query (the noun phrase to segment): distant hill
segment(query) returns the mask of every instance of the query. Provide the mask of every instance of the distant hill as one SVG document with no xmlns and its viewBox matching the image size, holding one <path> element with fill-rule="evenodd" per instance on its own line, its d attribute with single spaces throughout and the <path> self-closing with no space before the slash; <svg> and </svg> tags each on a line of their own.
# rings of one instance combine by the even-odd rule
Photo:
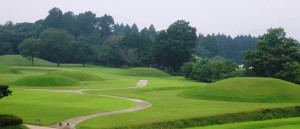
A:
<svg viewBox="0 0 300 129">
<path fill-rule="evenodd" d="M 0 56 L 0 62 L 7 65 L 12 66 L 31 66 L 31 61 L 19 55 L 2 55 L 4 56 Z M 35 58 L 34 61 L 34 66 L 56 66 L 56 64 L 42 59 Z"/>
</svg>

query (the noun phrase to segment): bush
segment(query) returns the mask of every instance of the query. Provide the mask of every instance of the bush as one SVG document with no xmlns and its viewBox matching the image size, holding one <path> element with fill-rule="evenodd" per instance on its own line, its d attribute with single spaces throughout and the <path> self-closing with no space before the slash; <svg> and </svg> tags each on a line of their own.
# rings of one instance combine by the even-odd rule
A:
<svg viewBox="0 0 300 129">
<path fill-rule="evenodd" d="M 4 127 L 8 126 L 19 125 L 23 124 L 23 120 L 20 118 L 16 116 L 10 115 L 0 115 L 0 127 Z"/>
</svg>

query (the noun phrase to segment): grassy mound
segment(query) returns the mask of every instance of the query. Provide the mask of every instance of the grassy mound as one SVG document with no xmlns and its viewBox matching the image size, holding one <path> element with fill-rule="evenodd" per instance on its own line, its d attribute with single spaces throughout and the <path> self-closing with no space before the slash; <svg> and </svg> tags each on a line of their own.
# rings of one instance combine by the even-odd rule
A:
<svg viewBox="0 0 300 129">
<path fill-rule="evenodd" d="M 277 79 L 271 78 L 262 78 L 255 77 L 251 78 L 233 78 L 220 81 L 210 84 L 205 87 L 199 87 L 183 91 L 180 95 L 185 97 L 201 99 L 223 100 L 228 101 L 235 101 L 258 102 L 300 102 L 300 86 L 289 82 Z"/>
<path fill-rule="evenodd" d="M 78 81 L 74 80 L 74 79 L 62 76 L 47 75 L 43 75 L 41 76 L 30 76 L 19 79 L 12 83 L 12 85 L 19 86 L 70 86 L 79 85 Z"/>
<path fill-rule="evenodd" d="M 137 76 L 152 77 L 169 77 L 171 76 L 167 73 L 162 71 L 155 68 L 145 68 L 142 67 L 138 68 L 133 68 L 126 70 L 120 73 L 123 75 L 130 76 Z"/>
<path fill-rule="evenodd" d="M 19 55 L 2 55 L 4 56 L 0 56 L 0 62 L 7 65 L 12 66 L 31 66 L 31 61 Z M 46 61 L 42 59 L 35 58 L 34 61 L 34 66 L 56 66 L 56 64 Z"/>
<path fill-rule="evenodd" d="M 76 71 L 67 71 L 63 70 L 65 71 L 56 71 L 45 74 L 48 75 L 58 75 L 68 77 L 78 81 L 98 81 L 103 80 L 103 79 L 93 74 L 88 73 L 84 72 Z"/>
<path fill-rule="evenodd" d="M 14 69 L 6 65 L 2 64 L 0 64 L 0 74 L 18 74 L 22 72 L 18 71 L 20 70 Z"/>
</svg>

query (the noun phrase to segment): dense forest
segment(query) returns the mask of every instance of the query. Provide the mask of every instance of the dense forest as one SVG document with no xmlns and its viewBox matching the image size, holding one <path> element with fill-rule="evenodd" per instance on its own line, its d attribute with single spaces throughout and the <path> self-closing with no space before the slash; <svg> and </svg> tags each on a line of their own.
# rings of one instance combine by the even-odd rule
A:
<svg viewBox="0 0 300 129">
<path fill-rule="evenodd" d="M 19 45 L 23 42 L 29 42 L 32 40 L 42 44 L 34 49 L 43 49 L 35 53 L 35 56 L 31 54 L 32 57 L 36 57 L 59 63 L 63 62 L 74 63 L 87 63 L 117 67 L 130 66 L 128 67 L 143 66 L 150 66 L 169 69 L 173 67 L 179 68 L 183 63 L 196 57 L 209 58 L 216 60 L 232 59 L 241 64 L 243 59 L 243 51 L 255 49 L 255 45 L 259 38 L 250 36 L 239 36 L 232 38 L 223 34 L 202 35 L 194 36 L 190 39 L 165 38 L 164 36 L 174 37 L 176 33 L 173 26 L 176 22 L 170 26 L 167 30 L 157 31 L 152 24 L 147 28 L 139 29 L 136 24 L 131 25 L 115 22 L 112 16 L 106 15 L 98 17 L 92 11 L 76 14 L 70 11 L 64 13 L 58 8 L 54 8 L 49 11 L 49 15 L 44 19 L 39 20 L 33 23 L 18 23 L 14 24 L 9 21 L 0 26 L 0 55 L 13 54 L 20 54 L 24 55 L 24 49 L 26 45 Z M 180 53 L 180 49 L 167 53 L 157 52 L 164 47 L 173 47 L 177 49 L 173 44 L 167 44 L 167 42 L 174 42 L 174 40 L 178 40 L 186 42 L 194 42 L 187 46 L 188 49 L 181 51 L 196 56 L 189 56 L 183 57 L 175 67 L 176 61 L 172 61 L 180 58 L 170 59 L 174 53 Z M 185 27 L 189 26 L 189 22 L 181 21 L 177 21 L 177 25 Z M 65 35 L 66 39 L 59 39 L 60 35 Z M 196 34 L 196 28 L 189 28 Z M 171 61 L 175 66 L 166 63 Z M 178 42 L 174 44 L 182 44 L 182 42 Z M 54 44 L 51 40 L 56 40 Z M 166 46 L 163 46 L 164 42 Z"/>
</svg>

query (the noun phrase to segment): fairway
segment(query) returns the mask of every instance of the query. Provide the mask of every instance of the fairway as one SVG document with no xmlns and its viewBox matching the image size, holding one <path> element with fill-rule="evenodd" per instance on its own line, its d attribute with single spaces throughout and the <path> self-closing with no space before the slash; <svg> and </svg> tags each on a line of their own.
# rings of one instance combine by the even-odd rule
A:
<svg viewBox="0 0 300 129">
<path fill-rule="evenodd" d="M 40 91 L 23 90 L 19 90 L 13 89 L 13 96 L 1 100 L 0 107 L 0 114 L 14 114 L 22 118 L 26 124 L 43 125 L 52 125 L 69 118 L 84 115 L 102 112 L 118 110 L 128 108 L 135 106 L 135 103 L 129 101 L 118 99 L 103 97 L 87 95 L 83 95 L 68 93 L 60 93 Z M 42 119 L 40 123 L 36 123 L 35 120 L 38 118 Z"/>
<path fill-rule="evenodd" d="M 296 105 L 300 105 L 298 101 L 286 103 L 279 102 L 266 103 L 262 102 L 258 103 L 248 102 L 235 102 L 192 98 L 181 95 L 187 91 L 198 91 L 192 89 L 204 89 L 209 88 L 210 84 L 194 81 L 178 76 L 171 76 L 160 71 L 155 71 L 148 74 L 143 74 L 154 70 L 146 68 L 138 68 L 138 73 L 136 70 L 93 66 L 83 67 L 63 67 L 55 68 L 43 67 L 35 68 L 23 67 L 12 67 L 20 70 L 24 74 L 10 74 L 0 75 L 4 82 L 13 84 L 20 80 L 35 77 L 43 77 L 56 76 L 68 78 L 78 82 L 79 85 L 63 86 L 52 84 L 52 86 L 25 86 L 10 85 L 14 88 L 57 89 L 59 90 L 94 89 L 86 92 L 91 94 L 120 96 L 144 100 L 152 104 L 152 107 L 138 111 L 128 113 L 111 115 L 98 117 L 86 120 L 76 126 L 77 129 L 95 129 L 102 128 L 127 127 L 141 125 L 147 125 L 159 122 L 164 122 L 185 119 L 195 118 L 222 114 L 256 110 L 261 109 L 283 107 L 287 107 Z M 24 119 L 25 124 L 46 125 L 52 125 L 61 121 L 83 115 L 124 109 L 132 107 L 136 104 L 132 102 L 119 99 L 67 93 L 60 93 L 41 91 L 37 91 L 19 90 L 15 89 L 13 95 L 2 100 L 0 104 L 1 108 L 1 113 L 8 113 L 17 114 Z M 106 88 L 124 88 L 134 86 L 138 80 L 149 80 L 146 87 L 135 89 L 105 89 Z M 95 80 L 87 80 L 82 79 L 81 72 L 96 78 Z M 41 118 L 42 122 L 40 124 L 33 122 L 37 118 Z M 131 73 L 131 75 L 124 75 L 124 73 Z M 25 111 L 20 110 L 24 108 L 29 109 Z M 105 90 L 94 90 L 104 88 Z M 37 112 L 32 115 L 33 110 Z M 36 109 L 36 107 L 41 107 L 41 109 Z M 156 73 L 159 77 L 155 77 Z"/>
</svg>

